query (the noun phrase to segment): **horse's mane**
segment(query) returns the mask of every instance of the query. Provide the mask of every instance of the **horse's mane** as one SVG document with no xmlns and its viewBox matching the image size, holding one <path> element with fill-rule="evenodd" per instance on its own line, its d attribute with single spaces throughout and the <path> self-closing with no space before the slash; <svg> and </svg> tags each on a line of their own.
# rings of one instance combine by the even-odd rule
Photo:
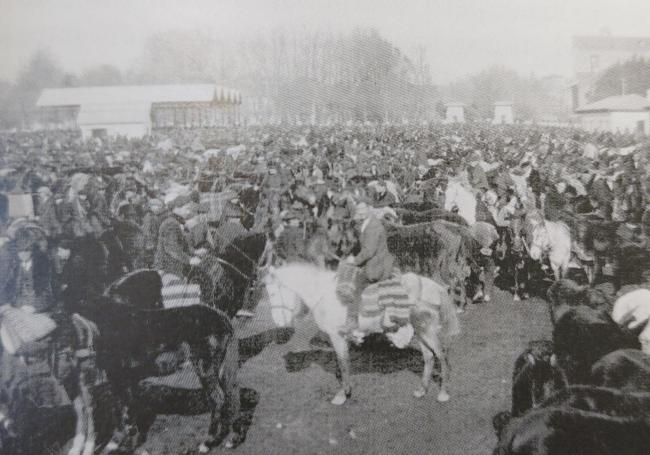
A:
<svg viewBox="0 0 650 455">
<path fill-rule="evenodd" d="M 262 232 L 249 232 L 245 234 L 237 237 L 233 240 L 225 247 L 220 255 L 220 258 L 239 267 L 247 271 L 251 271 L 255 268 L 260 257 L 264 251 L 266 243 L 266 234 Z"/>
</svg>

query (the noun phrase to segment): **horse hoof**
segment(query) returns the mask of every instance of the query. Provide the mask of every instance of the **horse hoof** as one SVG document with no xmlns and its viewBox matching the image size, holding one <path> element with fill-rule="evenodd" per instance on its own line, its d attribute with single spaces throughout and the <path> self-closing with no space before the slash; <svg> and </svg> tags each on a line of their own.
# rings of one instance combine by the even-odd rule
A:
<svg viewBox="0 0 650 455">
<path fill-rule="evenodd" d="M 340 391 L 339 391 L 331 401 L 331 404 L 338 406 L 343 405 L 346 401 L 347 399 L 346 392 L 342 390 Z"/>
<path fill-rule="evenodd" d="M 484 302 L 490 302 L 491 298 L 489 294 L 486 294 L 484 297 Z"/>
<path fill-rule="evenodd" d="M 517 302 L 521 300 L 518 294 L 514 294 L 513 299 L 514 302 Z"/>
<path fill-rule="evenodd" d="M 81 455 L 84 444 L 85 437 L 84 439 L 84 437 L 80 435 L 76 435 L 73 441 L 72 447 L 68 451 L 67 455 Z"/>
<path fill-rule="evenodd" d="M 119 448 L 119 444 L 118 443 L 114 441 L 110 441 L 105 447 L 103 452 L 101 453 L 111 453 L 115 451 Z"/>
<path fill-rule="evenodd" d="M 416 398 L 421 398 L 425 396 L 426 394 L 426 390 L 423 388 L 419 388 L 413 392 L 413 396 Z"/>
<path fill-rule="evenodd" d="M 448 393 L 445 391 L 440 391 L 437 397 L 437 401 L 443 403 L 441 402 L 445 402 L 449 401 L 450 397 Z"/>
<path fill-rule="evenodd" d="M 208 446 L 204 443 L 202 443 L 199 445 L 198 452 L 201 454 L 207 454 L 210 450 Z"/>
<path fill-rule="evenodd" d="M 95 451 L 95 442 L 94 440 L 92 441 L 87 441 L 84 445 L 83 455 L 93 455 Z"/>
</svg>

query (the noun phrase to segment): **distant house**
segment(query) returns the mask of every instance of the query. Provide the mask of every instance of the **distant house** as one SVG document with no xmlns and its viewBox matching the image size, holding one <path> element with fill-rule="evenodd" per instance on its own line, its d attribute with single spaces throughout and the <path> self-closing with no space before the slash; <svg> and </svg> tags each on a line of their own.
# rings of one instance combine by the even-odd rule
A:
<svg viewBox="0 0 650 455">
<path fill-rule="evenodd" d="M 114 86 L 44 89 L 37 102 L 39 113 L 39 127 L 49 129 L 80 129 L 84 137 L 111 135 L 120 135 L 130 137 L 142 137 L 157 128 L 176 127 L 190 128 L 212 126 L 225 126 L 239 123 L 239 106 L 242 100 L 240 92 L 210 84 L 190 84 L 186 85 Z"/>
<path fill-rule="evenodd" d="M 591 131 L 599 131 L 622 132 L 650 134 L 650 99 L 637 94 L 627 94 L 629 95 L 612 96 L 593 103 L 588 104 L 575 110 L 580 124 L 585 129 Z"/>
<path fill-rule="evenodd" d="M 464 114 L 465 104 L 458 102 L 445 103 L 446 110 L 445 123 L 463 123 L 465 120 Z"/>
<path fill-rule="evenodd" d="M 492 121 L 493 124 L 510 124 L 514 123 L 513 106 L 513 102 L 507 101 L 499 101 L 494 103 L 494 117 Z"/>
<path fill-rule="evenodd" d="M 593 94 L 593 90 L 596 82 L 604 70 L 615 64 L 635 58 L 650 58 L 650 36 L 611 36 L 607 33 L 599 35 L 585 36 L 574 36 L 572 44 L 574 83 L 572 87 L 572 101 L 574 110 L 586 106 L 589 96 Z"/>
</svg>

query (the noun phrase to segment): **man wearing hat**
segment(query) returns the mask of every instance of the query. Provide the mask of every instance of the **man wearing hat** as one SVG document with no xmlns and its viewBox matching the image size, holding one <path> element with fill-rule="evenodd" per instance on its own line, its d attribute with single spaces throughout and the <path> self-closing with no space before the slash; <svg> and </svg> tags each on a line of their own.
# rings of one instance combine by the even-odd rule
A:
<svg viewBox="0 0 650 455">
<path fill-rule="evenodd" d="M 360 251 L 356 256 L 348 256 L 347 262 L 359 268 L 355 285 L 355 297 L 348 305 L 346 326 L 342 329 L 342 333 L 350 335 L 358 327 L 358 315 L 361 296 L 364 289 L 370 284 L 390 278 L 393 271 L 394 259 L 388 250 L 386 233 L 382 224 L 375 216 L 371 214 L 368 205 L 363 202 L 359 202 L 355 209 L 354 219 L 359 229 Z"/>
<path fill-rule="evenodd" d="M 187 206 L 175 207 L 170 214 L 162 221 L 159 230 L 157 247 L 154 258 L 154 268 L 158 270 L 173 274 L 180 277 L 184 277 L 188 275 L 192 266 L 199 266 L 200 259 L 191 255 L 190 245 L 183 231 L 183 225 L 186 219 L 191 216 L 191 212 Z"/>
</svg>

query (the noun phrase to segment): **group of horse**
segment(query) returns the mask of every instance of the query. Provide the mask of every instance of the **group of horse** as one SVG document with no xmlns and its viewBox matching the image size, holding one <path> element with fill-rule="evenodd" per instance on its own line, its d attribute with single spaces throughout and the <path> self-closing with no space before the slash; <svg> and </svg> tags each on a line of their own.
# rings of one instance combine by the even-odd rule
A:
<svg viewBox="0 0 650 455">
<path fill-rule="evenodd" d="M 190 280 L 201 286 L 202 304 L 172 308 L 163 307 L 162 280 L 158 271 L 143 269 L 125 272 L 124 250 L 119 241 L 109 242 L 109 234 L 100 237 L 88 236 L 74 241 L 59 278 L 64 309 L 55 316 L 57 328 L 40 343 L 46 355 L 24 356 L 17 361 L 28 365 L 46 358 L 47 366 L 42 378 L 31 377 L 0 394 L 1 425 L 0 438 L 3 453 L 25 454 L 56 453 L 68 442 L 68 455 L 91 455 L 100 447 L 103 453 L 133 453 L 144 441 L 157 413 L 211 412 L 208 434 L 199 450 L 205 452 L 222 443 L 230 447 L 242 443 L 246 430 L 239 423 L 240 392 L 236 377 L 239 366 L 239 350 L 231 319 L 248 297 L 267 247 L 267 233 L 249 231 L 206 255 L 202 264 L 192 270 Z M 147 386 L 145 378 L 168 375 L 186 365 L 192 368 L 198 378 L 200 390 L 185 390 L 163 385 Z M 52 414 L 37 406 L 46 385 L 53 382 L 64 389 L 72 404 L 56 408 L 61 417 L 51 422 Z M 193 410 L 189 403 L 197 403 Z"/>
<path fill-rule="evenodd" d="M 89 236 L 74 243 L 60 279 L 66 311 L 57 321 L 59 325 L 48 341 L 51 372 L 72 400 L 66 421 L 76 422 L 69 455 L 89 455 L 102 445 L 104 454 L 119 450 L 133 453 L 143 444 L 156 413 L 187 413 L 188 402 L 199 401 L 201 412 L 211 412 L 208 435 L 199 447 L 202 453 L 221 444 L 231 448 L 242 442 L 246 434 L 239 424 L 239 388 L 236 377 L 239 366 L 239 347 L 231 321 L 257 282 L 265 286 L 273 320 L 280 326 L 289 325 L 305 306 L 311 311 L 318 326 L 328 335 L 337 355 L 341 386 L 331 403 L 343 404 L 351 393 L 348 341 L 338 332 L 346 318 L 346 308 L 336 295 L 336 275 L 332 266 L 359 248 L 351 220 L 331 219 L 308 228 L 287 226 L 271 234 L 252 230 L 215 250 L 208 236 L 218 234 L 218 229 L 206 229 L 194 246 L 208 248 L 201 266 L 194 269 L 190 279 L 201 287 L 202 304 L 175 308 L 163 307 L 161 276 L 156 270 L 128 270 L 127 252 L 110 232 L 99 238 Z M 556 281 L 566 275 L 575 247 L 571 229 L 565 223 L 546 220 L 533 208 L 512 219 L 508 227 L 499 226 L 475 205 L 470 216 L 466 207 L 451 210 L 426 202 L 378 210 L 387 232 L 388 247 L 401 271 L 400 280 L 412 303 L 409 318 L 425 364 L 421 385 L 413 394 L 420 398 L 429 389 L 436 357 L 440 364 L 438 401 L 448 401 L 447 385 L 449 374 L 447 352 L 452 339 L 460 330 L 456 313 L 478 297 L 488 300 L 496 278 L 517 296 L 524 297 L 535 290 L 531 283 L 542 259 L 547 258 Z M 25 417 L 21 413 L 38 412 L 38 408 L 25 406 L 18 387 L 17 397 L 5 392 L 0 397 L 6 408 L 0 436 L 0 444 L 18 454 L 47 453 L 53 446 L 47 438 L 31 438 L 26 422 L 39 421 L 34 415 Z M 593 283 L 605 261 L 622 254 L 606 228 L 598 225 L 577 237 L 593 255 L 582 260 L 597 271 L 587 277 Z M 191 365 L 201 385 L 197 400 L 190 400 L 181 392 L 165 386 L 147 387 L 145 378 L 169 374 L 169 368 L 162 368 L 163 358 L 172 359 L 173 369 Z M 562 345 L 561 334 L 571 333 L 561 325 L 568 323 L 573 308 L 555 322 L 554 347 Z M 533 385 L 534 404 L 539 402 L 549 382 Z M 173 398 L 157 408 L 151 390 Z M 494 242 L 488 247 L 481 243 L 480 231 L 494 233 Z M 551 356 L 543 343 L 530 349 L 534 359 L 539 349 L 550 363 Z M 525 354 L 522 368 L 537 369 L 539 361 L 529 368 Z M 476 196 L 468 189 L 463 201 Z M 555 358 L 564 361 L 555 349 Z"/>
<path fill-rule="evenodd" d="M 552 284 L 547 293 L 549 314 L 553 327 L 551 339 L 532 341 L 515 362 L 513 371 L 511 411 L 498 413 L 492 420 L 499 440 L 494 455 L 550 455 L 570 453 L 591 454 L 646 454 L 650 436 L 650 355 L 640 349 L 639 333 L 648 321 L 641 316 L 650 310 L 647 290 L 623 290 L 618 299 L 604 287 L 579 286 L 573 280 L 563 279 Z"/>
</svg>

